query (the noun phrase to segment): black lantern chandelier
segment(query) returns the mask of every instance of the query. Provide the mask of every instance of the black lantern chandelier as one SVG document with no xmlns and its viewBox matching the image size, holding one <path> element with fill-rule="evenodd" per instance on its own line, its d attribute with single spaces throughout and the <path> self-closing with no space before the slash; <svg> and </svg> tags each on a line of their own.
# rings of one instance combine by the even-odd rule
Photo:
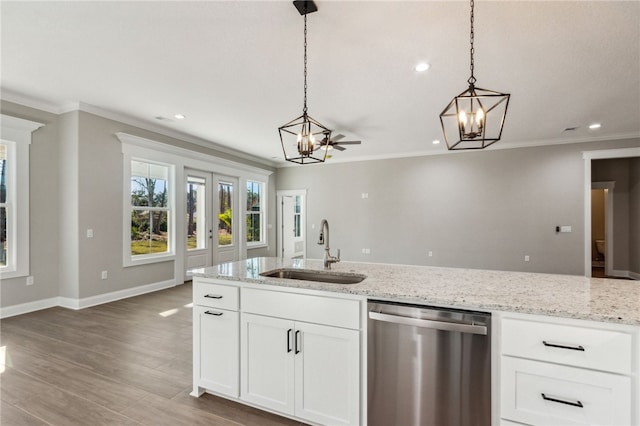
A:
<svg viewBox="0 0 640 426">
<path fill-rule="evenodd" d="M 446 143 L 449 150 L 483 149 L 500 140 L 509 101 L 510 95 L 480 88 L 475 86 L 476 80 L 474 76 L 474 0 L 470 0 L 471 10 L 470 21 L 471 25 L 470 36 L 470 65 L 471 75 L 468 80 L 469 88 L 453 99 L 440 115 L 440 119 Z"/>
<path fill-rule="evenodd" d="M 319 122 L 308 115 L 307 102 L 307 14 L 317 11 L 317 7 L 313 1 L 294 1 L 293 3 L 300 14 L 304 16 L 304 91 L 303 114 L 299 117 L 279 127 L 279 133 L 283 151 L 286 160 L 292 162 L 300 164 L 307 164 L 324 162 L 327 156 L 328 146 L 324 146 L 331 138 L 331 130 Z"/>
</svg>

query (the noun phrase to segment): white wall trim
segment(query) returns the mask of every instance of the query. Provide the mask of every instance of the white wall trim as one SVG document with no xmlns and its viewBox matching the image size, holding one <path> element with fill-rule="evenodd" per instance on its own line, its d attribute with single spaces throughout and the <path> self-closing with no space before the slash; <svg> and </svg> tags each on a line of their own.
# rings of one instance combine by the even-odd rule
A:
<svg viewBox="0 0 640 426">
<path fill-rule="evenodd" d="M 58 306 L 70 309 L 76 310 L 107 303 L 169 288 L 176 286 L 174 279 L 164 281 L 112 292 L 80 299 L 76 299 L 65 297 L 56 297 L 15 305 L 0 308 L 0 318 L 6 318 Z"/>
<path fill-rule="evenodd" d="M 0 318 L 2 319 L 14 316 L 49 308 L 59 306 L 59 297 L 54 297 L 52 298 L 45 299 L 14 305 L 8 306 L 0 308 Z"/>
<path fill-rule="evenodd" d="M 619 158 L 640 157 L 640 147 L 612 149 L 605 150 L 583 151 L 584 167 L 584 258 L 584 269 L 586 277 L 591 277 L 591 190 L 592 186 L 591 177 L 592 160 L 597 159 Z"/>
<path fill-rule="evenodd" d="M 635 280 L 640 280 L 640 273 L 632 272 L 634 271 L 629 271 L 629 278 L 631 278 Z"/>
</svg>

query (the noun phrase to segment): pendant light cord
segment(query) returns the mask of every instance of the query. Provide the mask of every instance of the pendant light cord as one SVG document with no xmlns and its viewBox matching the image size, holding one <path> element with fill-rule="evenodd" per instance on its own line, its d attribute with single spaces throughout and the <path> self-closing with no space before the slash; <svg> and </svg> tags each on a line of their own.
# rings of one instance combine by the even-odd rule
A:
<svg viewBox="0 0 640 426">
<path fill-rule="evenodd" d="M 476 81 L 474 74 L 474 0 L 470 0 L 471 11 L 470 18 L 470 67 L 471 75 L 468 80 L 469 86 L 473 87 Z"/>
<path fill-rule="evenodd" d="M 303 113 L 305 117 L 307 114 L 307 16 L 305 13 L 304 18 L 304 94 Z"/>
</svg>

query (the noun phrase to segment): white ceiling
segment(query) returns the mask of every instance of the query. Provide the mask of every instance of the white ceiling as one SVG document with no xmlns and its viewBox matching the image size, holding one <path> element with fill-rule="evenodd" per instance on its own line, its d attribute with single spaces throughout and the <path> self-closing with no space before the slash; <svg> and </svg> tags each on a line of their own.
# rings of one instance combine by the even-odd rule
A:
<svg viewBox="0 0 640 426">
<path fill-rule="evenodd" d="M 289 1 L 137 1 L 14 2 L 1 1 L 1 97 L 58 112 L 79 107 L 98 111 L 227 147 L 277 163 L 283 161 L 277 128 L 302 114 L 302 45 L 303 19 Z M 309 77 L 308 103 L 310 115 L 338 133 L 364 142 L 343 152 L 333 151 L 333 162 L 439 153 L 446 152 L 446 144 L 432 145 L 433 139 L 443 139 L 438 116 L 451 99 L 466 89 L 469 75 L 469 4 L 465 1 L 317 1 L 319 11 L 308 16 Z M 494 146 L 500 148 L 632 137 L 640 137 L 640 1 L 476 1 L 475 72 L 478 87 L 512 94 L 502 140 Z M 432 65 L 425 73 L 417 73 L 413 67 L 422 60 Z M 156 117 L 172 118 L 175 113 L 185 114 L 186 120 L 160 121 Z M 588 130 L 589 123 L 602 122 L 600 130 Z"/>
</svg>

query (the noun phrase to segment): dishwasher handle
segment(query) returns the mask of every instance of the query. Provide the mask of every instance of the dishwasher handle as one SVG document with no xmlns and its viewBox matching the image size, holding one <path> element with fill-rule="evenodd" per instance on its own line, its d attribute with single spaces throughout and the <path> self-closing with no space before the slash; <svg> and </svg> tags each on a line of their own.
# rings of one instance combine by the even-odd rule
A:
<svg viewBox="0 0 640 426">
<path fill-rule="evenodd" d="M 446 331 L 451 331 L 474 334 L 487 335 L 487 327 L 483 325 L 470 324 L 432 320 L 415 318 L 369 311 L 369 318 L 372 320 L 381 321 L 404 325 L 414 326 Z"/>
</svg>

